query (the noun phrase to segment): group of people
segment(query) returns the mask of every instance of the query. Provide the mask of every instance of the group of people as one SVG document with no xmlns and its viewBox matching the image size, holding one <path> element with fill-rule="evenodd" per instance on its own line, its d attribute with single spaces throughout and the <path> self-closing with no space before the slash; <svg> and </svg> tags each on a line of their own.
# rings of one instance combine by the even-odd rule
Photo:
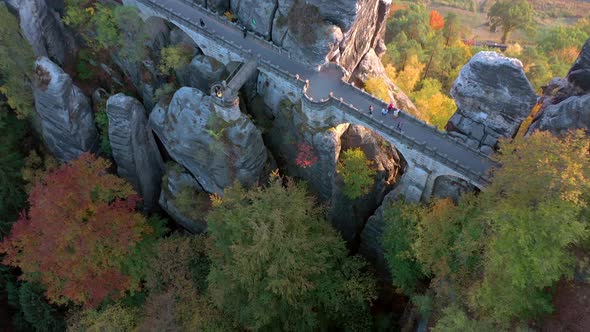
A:
<svg viewBox="0 0 590 332">
<path fill-rule="evenodd" d="M 394 118 L 398 118 L 399 114 L 402 110 L 398 108 L 393 105 L 393 103 L 388 103 L 390 104 L 386 108 L 382 108 L 381 112 L 382 116 L 386 116 L 388 113 L 392 112 Z M 402 122 L 398 120 L 396 128 L 400 130 L 402 129 Z M 373 105 L 369 105 L 369 114 L 372 115 L 374 109 Z"/>
</svg>

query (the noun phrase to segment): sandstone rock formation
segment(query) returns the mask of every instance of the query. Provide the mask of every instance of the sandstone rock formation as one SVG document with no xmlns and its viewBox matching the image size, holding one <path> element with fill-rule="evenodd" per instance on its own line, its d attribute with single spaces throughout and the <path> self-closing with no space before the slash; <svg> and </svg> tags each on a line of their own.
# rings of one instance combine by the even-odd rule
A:
<svg viewBox="0 0 590 332">
<path fill-rule="evenodd" d="M 18 4 L 21 28 L 25 37 L 31 45 L 35 55 L 48 57 L 59 64 L 64 64 L 69 53 L 74 45 L 74 39 L 65 28 L 58 14 L 48 6 L 45 0 L 21 0 Z"/>
<path fill-rule="evenodd" d="M 35 101 L 35 108 L 40 124 L 41 135 L 48 148 L 55 157 L 63 161 L 68 161 L 76 158 L 85 151 L 96 151 L 98 140 L 98 134 L 89 102 L 87 98 L 77 86 L 73 85 L 72 80 L 61 68 L 46 57 L 41 57 L 36 61 L 35 80 L 33 92 Z"/>
<path fill-rule="evenodd" d="M 484 153 L 491 153 L 500 137 L 513 137 L 517 132 L 522 122 L 529 114 L 537 99 L 535 92 L 525 75 L 521 62 L 516 59 L 507 58 L 495 52 L 479 52 L 462 69 L 451 90 L 451 94 L 459 108 L 448 122 L 446 128 L 451 134 L 464 140 L 472 147 L 481 149 Z"/>
<path fill-rule="evenodd" d="M 575 63 L 570 70 L 567 77 L 563 79 L 557 78 L 553 79 L 543 90 L 543 95 L 540 100 L 540 108 L 528 130 L 528 135 L 535 130 L 546 130 L 556 134 L 560 134 L 570 129 L 590 129 L 590 39 L 588 39 L 583 47 L 581 52 Z"/>
<path fill-rule="evenodd" d="M 162 187 L 159 200 L 160 205 L 176 222 L 189 231 L 193 233 L 200 233 L 206 231 L 206 223 L 204 219 L 205 215 L 203 210 L 195 209 L 196 200 L 194 198 L 201 194 L 206 200 L 207 197 L 202 188 L 192 176 L 192 175 L 181 166 L 171 161 L 166 167 L 166 171 L 162 181 Z"/>
<path fill-rule="evenodd" d="M 182 86 L 197 88 L 206 93 L 210 91 L 211 84 L 215 82 L 220 82 L 226 78 L 226 67 L 221 63 L 214 59 L 203 54 L 197 54 L 192 60 L 190 64 L 183 68 L 177 71 L 177 78 Z"/>
<path fill-rule="evenodd" d="M 134 98 L 125 95 L 121 93 L 109 98 L 106 105 L 106 110 L 109 120 L 109 126 L 108 133 L 114 159 L 117 165 L 117 171 L 118 175 L 128 180 L 143 198 L 144 210 L 151 211 L 157 206 L 163 169 L 163 162 L 152 134 L 147 125 L 147 118 L 145 110 L 142 104 Z"/>
<path fill-rule="evenodd" d="M 237 180 L 245 185 L 257 184 L 261 178 L 265 176 L 264 172 L 268 157 L 260 132 L 247 117 L 241 113 L 238 106 L 227 108 L 219 106 L 213 102 L 210 96 L 205 95 L 197 89 L 184 87 L 177 91 L 168 106 L 157 105 L 150 115 L 150 125 L 160 139 L 172 158 L 180 164 L 188 169 L 205 191 L 212 193 L 222 193 L 223 189 Z"/>
<path fill-rule="evenodd" d="M 369 194 L 352 201 L 343 194 L 344 181 L 341 177 L 337 175 L 331 199 L 331 208 L 329 212 L 329 219 L 346 241 L 353 241 L 359 236 L 367 220 L 381 204 L 384 197 L 394 186 L 398 178 L 405 167 L 405 162 L 395 149 L 380 137 L 364 127 L 351 124 L 341 137 L 341 153 L 349 149 L 359 148 L 364 152 L 367 159 L 371 160 L 377 172 L 374 185 Z"/>
</svg>

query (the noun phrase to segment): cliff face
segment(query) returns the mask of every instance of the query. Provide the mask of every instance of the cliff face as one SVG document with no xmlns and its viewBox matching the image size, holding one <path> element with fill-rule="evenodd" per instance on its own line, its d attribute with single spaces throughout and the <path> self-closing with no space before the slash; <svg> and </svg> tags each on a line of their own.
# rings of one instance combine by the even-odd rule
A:
<svg viewBox="0 0 590 332">
<path fill-rule="evenodd" d="M 25 37 L 32 46 L 35 55 L 48 57 L 59 64 L 63 65 L 68 55 L 74 46 L 74 39 L 65 28 L 59 16 L 53 9 L 49 7 L 45 0 L 22 0 L 17 2 L 21 28 Z"/>
</svg>

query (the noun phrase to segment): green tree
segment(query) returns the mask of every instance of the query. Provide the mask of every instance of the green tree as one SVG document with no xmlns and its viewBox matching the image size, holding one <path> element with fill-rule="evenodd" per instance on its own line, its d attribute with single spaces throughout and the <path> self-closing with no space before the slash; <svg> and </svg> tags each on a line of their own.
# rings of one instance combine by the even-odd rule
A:
<svg viewBox="0 0 590 332">
<path fill-rule="evenodd" d="M 214 302 L 244 327 L 254 330 L 279 330 L 294 331 L 324 329 L 330 326 L 353 330 L 370 330 L 368 310 L 375 295 L 373 278 L 363 270 L 365 264 L 359 257 L 349 257 L 343 241 L 323 217 L 323 211 L 319 209 L 302 185 L 288 180 L 284 188 L 282 179 L 274 177 L 267 188 L 256 188 L 246 191 L 237 185 L 226 189 L 224 198 L 215 200 L 213 209 L 207 217 L 212 246 L 212 264 L 209 276 L 209 291 Z"/>
<path fill-rule="evenodd" d="M 503 140 L 498 158 L 503 167 L 496 171 L 493 182 L 481 196 L 485 219 L 490 230 L 485 253 L 484 278 L 472 291 L 471 305 L 498 322 L 505 322 L 517 317 L 526 318 L 551 311 L 550 295 L 544 291 L 562 278 L 572 277 L 574 270 L 574 258 L 567 249 L 588 239 L 588 225 L 585 221 L 590 189 L 590 161 L 587 157 L 590 141 L 582 131 L 575 131 L 560 139 L 546 132 L 537 132 L 525 138 L 510 142 Z"/>
<path fill-rule="evenodd" d="M 421 210 L 420 206 L 401 201 L 397 201 L 387 206 L 384 211 L 383 216 L 385 227 L 382 240 L 382 244 L 394 286 L 401 288 L 408 295 L 412 294 L 419 280 L 425 277 L 422 272 L 422 268 L 415 256 L 412 246 L 417 237 L 417 226 L 421 217 Z"/>
<path fill-rule="evenodd" d="M 376 170 L 372 168 L 373 166 L 373 162 L 367 159 L 363 151 L 359 148 L 350 149 L 343 152 L 337 167 L 338 173 L 343 177 L 344 183 L 343 193 L 350 199 L 356 199 L 369 193 L 374 184 L 374 175 L 376 174 Z"/>
<path fill-rule="evenodd" d="M 460 34 L 462 27 L 461 28 L 459 17 L 453 12 L 449 12 L 445 19 L 445 25 L 442 32 L 445 40 L 445 46 L 449 46 L 454 43 L 460 39 Z"/>
<path fill-rule="evenodd" d="M 22 143 L 25 133 L 25 122 L 17 119 L 13 113 L 0 106 L 0 147 L 0 240 L 9 232 L 11 225 L 16 219 L 26 200 L 26 195 L 24 191 L 24 183 L 20 173 L 21 169 L 24 165 L 24 157 L 22 151 Z"/>
<path fill-rule="evenodd" d="M 175 45 L 166 47 L 161 50 L 161 55 L 160 70 L 164 73 L 168 73 L 173 71 L 178 70 L 185 66 L 189 64 L 194 54 L 192 48 L 182 45 Z"/>
<path fill-rule="evenodd" d="M 9 304 L 14 307 L 17 311 L 13 318 L 15 327 L 24 331 L 29 330 L 41 332 L 48 331 L 63 331 L 65 328 L 65 321 L 57 314 L 56 309 L 48 303 L 45 297 L 45 290 L 40 284 L 33 282 L 10 282 L 7 287 Z"/>
<path fill-rule="evenodd" d="M 488 12 L 488 17 L 491 23 L 491 28 L 501 27 L 503 32 L 501 39 L 501 43 L 506 43 L 511 32 L 517 29 L 532 29 L 534 22 L 534 10 L 532 4 L 526 0 L 497 0 Z"/>
<path fill-rule="evenodd" d="M 14 110 L 19 118 L 24 118 L 31 114 L 33 107 L 33 102 L 32 91 L 30 85 L 30 79 L 32 76 L 34 64 L 34 57 L 33 52 L 27 41 L 23 37 L 17 19 L 9 11 L 4 3 L 0 3 L 0 94 L 6 97 L 6 101 L 10 108 Z M 0 114 L 6 111 L 0 109 Z M 0 98 L 0 104 L 2 104 L 2 98 Z"/>
</svg>

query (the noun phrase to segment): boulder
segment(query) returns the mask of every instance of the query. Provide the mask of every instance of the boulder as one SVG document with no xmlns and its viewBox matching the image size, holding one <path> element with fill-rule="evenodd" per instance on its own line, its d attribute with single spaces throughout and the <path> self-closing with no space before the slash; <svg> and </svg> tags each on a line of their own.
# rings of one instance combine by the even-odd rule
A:
<svg viewBox="0 0 590 332">
<path fill-rule="evenodd" d="M 353 73 L 351 79 L 357 86 L 363 86 L 365 81 L 373 77 L 380 77 L 385 83 L 388 90 L 388 100 L 384 102 L 393 102 L 395 106 L 405 110 L 419 118 L 424 118 L 422 114 L 415 106 L 408 96 L 395 85 L 388 77 L 381 61 L 373 49 L 370 49 L 365 55 Z"/>
<path fill-rule="evenodd" d="M 336 177 L 332 195 L 329 213 L 329 218 L 333 225 L 342 235 L 344 239 L 350 242 L 358 238 L 367 220 L 381 204 L 384 197 L 394 186 L 401 172 L 405 167 L 405 162 L 393 147 L 376 134 L 362 126 L 350 125 L 340 138 L 341 142 L 340 156 L 347 149 L 361 148 L 368 160 L 372 161 L 377 173 L 375 177 L 375 183 L 369 194 L 354 200 L 350 200 L 343 193 L 344 183 L 341 176 Z"/>
<path fill-rule="evenodd" d="M 21 0 L 18 5 L 18 9 L 20 18 L 20 25 L 24 36 L 32 47 L 35 55 L 48 57 L 62 66 L 74 46 L 74 39 L 65 28 L 58 14 L 46 4 L 45 0 Z"/>
<path fill-rule="evenodd" d="M 498 137 L 514 137 L 523 121 L 530 113 L 537 100 L 535 92 L 524 72 L 522 64 L 519 60 L 505 57 L 495 52 L 479 52 L 462 69 L 451 90 L 451 95 L 454 99 L 458 109 L 448 122 L 446 128 L 449 132 L 454 131 L 461 133 L 473 141 L 475 146 L 480 148 L 484 146 L 494 148 Z"/>
<path fill-rule="evenodd" d="M 109 121 L 108 133 L 113 156 L 116 163 L 118 175 L 128 180 L 143 198 L 144 210 L 151 211 L 157 206 L 163 169 L 163 162 L 152 133 L 147 124 L 147 117 L 143 105 L 136 99 L 120 93 L 109 98 L 106 105 L 106 111 Z"/>
<path fill-rule="evenodd" d="M 68 161 L 76 158 L 84 152 L 97 150 L 99 138 L 89 101 L 79 88 L 72 83 L 72 79 L 61 68 L 46 57 L 41 57 L 36 62 L 35 76 L 33 92 L 35 101 L 35 109 L 40 125 L 41 135 L 48 148 L 55 157 L 63 161 Z"/>
<path fill-rule="evenodd" d="M 213 102 L 211 97 L 194 88 L 183 87 L 176 92 L 168 106 L 158 104 L 150 115 L 150 125 L 172 158 L 181 165 L 187 168 L 206 192 L 222 194 L 224 188 L 237 181 L 247 186 L 258 184 L 261 179 L 266 176 L 265 167 L 269 158 L 260 132 L 245 114 L 240 113 L 239 104 L 231 107 L 222 107 Z"/>
<path fill-rule="evenodd" d="M 192 233 L 201 233 L 206 231 L 207 227 L 205 219 L 206 213 L 206 207 L 199 204 L 208 202 L 208 195 L 202 191 L 203 189 L 188 171 L 181 166 L 173 162 L 169 162 L 166 167 L 166 171 L 162 181 L 162 189 L 160 194 L 159 203 L 163 210 L 180 225 Z"/>
</svg>

